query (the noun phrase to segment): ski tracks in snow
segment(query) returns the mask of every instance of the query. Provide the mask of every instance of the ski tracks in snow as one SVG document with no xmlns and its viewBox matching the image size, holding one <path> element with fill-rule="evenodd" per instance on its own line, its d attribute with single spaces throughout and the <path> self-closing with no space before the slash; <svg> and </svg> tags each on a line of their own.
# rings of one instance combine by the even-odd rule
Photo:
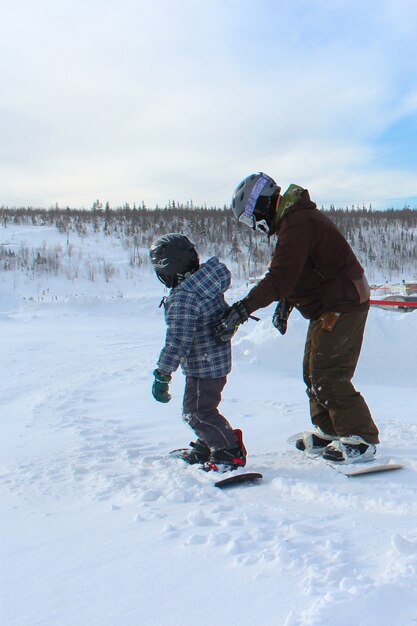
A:
<svg viewBox="0 0 417 626">
<path fill-rule="evenodd" d="M 392 476 L 349 479 L 287 448 L 286 437 L 259 435 L 262 425 L 251 420 L 276 413 L 281 418 L 291 418 L 292 407 L 298 412 L 304 398 L 295 404 L 286 395 L 288 388 L 274 381 L 277 397 L 285 398 L 281 403 L 268 396 L 262 401 L 231 385 L 224 402 L 241 420 L 252 443 L 247 470 L 261 471 L 265 478 L 260 484 L 241 486 L 222 492 L 213 487 L 214 476 L 165 456 L 176 440 L 180 424 L 181 379 L 177 377 L 174 400 L 168 408 L 155 404 L 150 396 L 151 374 L 158 342 L 153 340 L 154 325 L 139 329 L 135 311 L 128 309 L 127 315 L 92 318 L 69 310 L 67 316 L 47 316 L 31 320 L 34 329 L 29 338 L 18 323 L 10 329 L 18 345 L 12 362 L 1 364 L 7 373 L 2 412 L 18 421 L 8 432 L 12 449 L 4 445 L 0 473 L 0 486 L 17 496 L 23 507 L 41 501 L 46 512 L 52 502 L 99 503 L 110 516 L 120 510 L 128 512 L 128 525 L 146 537 L 152 536 L 156 553 L 176 559 L 203 559 L 214 553 L 224 578 L 261 581 L 277 597 L 277 622 L 260 621 L 266 626 L 279 623 L 289 626 L 346 626 L 346 622 L 381 626 L 380 606 L 384 606 L 384 624 L 411 626 L 417 617 L 416 603 L 417 573 L 417 533 L 416 462 L 411 459 L 407 469 Z M 407 448 L 417 445 L 417 431 L 406 424 L 389 422 L 385 425 L 392 441 L 397 437 L 399 450 L 407 432 Z M 395 458 L 395 446 L 387 452 Z M 30 354 L 31 363 L 22 361 Z"/>
</svg>

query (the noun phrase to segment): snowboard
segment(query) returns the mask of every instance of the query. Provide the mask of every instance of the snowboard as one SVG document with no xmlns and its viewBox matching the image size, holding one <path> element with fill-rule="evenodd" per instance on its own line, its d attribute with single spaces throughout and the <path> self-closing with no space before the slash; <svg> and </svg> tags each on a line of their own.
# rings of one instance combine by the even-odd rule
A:
<svg viewBox="0 0 417 626">
<path fill-rule="evenodd" d="M 394 463 L 387 459 L 377 457 L 366 462 L 347 464 L 339 464 L 324 460 L 320 455 L 317 455 L 305 453 L 308 458 L 316 459 L 324 463 L 341 474 L 350 477 L 360 476 L 369 474 L 396 470 L 404 468 L 403 464 Z M 302 438 L 303 433 L 296 433 L 288 438 L 287 441 L 290 444 L 294 444 L 296 440 Z"/>
<path fill-rule="evenodd" d="M 249 472 L 241 474 L 235 475 L 215 482 L 214 486 L 218 488 L 223 489 L 243 484 L 250 483 L 256 483 L 263 478 L 263 474 L 256 472 Z"/>
<path fill-rule="evenodd" d="M 376 459 L 365 463 L 361 463 L 345 465 L 338 465 L 323 461 L 331 468 L 346 476 L 351 477 L 366 475 L 374 473 L 391 471 L 404 468 L 404 465 L 395 463 L 385 463 Z"/>
<path fill-rule="evenodd" d="M 169 452 L 168 455 L 168 459 L 169 457 L 173 458 L 177 458 L 182 459 L 182 455 L 183 453 L 188 451 L 190 448 L 178 448 L 180 449 L 175 449 Z"/>
<path fill-rule="evenodd" d="M 214 486 L 218 488 L 223 489 L 239 485 L 250 483 L 254 483 L 262 479 L 263 477 L 262 473 L 252 472 L 247 472 L 245 473 L 233 475 L 218 481 L 214 482 Z M 172 450 L 168 456 L 172 458 L 181 458 L 181 454 L 189 448 L 179 448 L 181 449 Z"/>
</svg>

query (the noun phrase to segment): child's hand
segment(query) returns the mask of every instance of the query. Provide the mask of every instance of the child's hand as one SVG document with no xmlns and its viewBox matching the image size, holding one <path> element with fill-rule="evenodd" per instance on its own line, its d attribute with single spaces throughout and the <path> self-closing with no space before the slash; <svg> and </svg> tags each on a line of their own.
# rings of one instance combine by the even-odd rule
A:
<svg viewBox="0 0 417 626">
<path fill-rule="evenodd" d="M 166 403 L 170 401 L 172 397 L 169 393 L 169 383 L 171 380 L 171 375 L 164 374 L 157 369 L 153 373 L 155 378 L 152 387 L 152 393 L 155 399 L 159 402 Z"/>
</svg>

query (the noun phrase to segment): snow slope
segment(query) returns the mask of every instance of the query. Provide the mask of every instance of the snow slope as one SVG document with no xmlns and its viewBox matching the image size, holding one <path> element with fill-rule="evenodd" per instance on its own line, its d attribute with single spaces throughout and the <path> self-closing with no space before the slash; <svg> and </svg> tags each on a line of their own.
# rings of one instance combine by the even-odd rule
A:
<svg viewBox="0 0 417 626">
<path fill-rule="evenodd" d="M 296 312 L 291 316 L 287 335 L 282 338 L 270 324 L 271 308 L 259 312 L 263 321 L 246 323 L 234 340 L 234 368 L 223 396 L 222 410 L 235 427 L 243 427 L 249 457 L 247 469 L 264 473 L 264 482 L 222 492 L 212 487 L 214 476 L 166 457 L 168 450 L 188 444 L 193 435 L 181 420 L 183 377 L 178 371 L 172 385 L 173 399 L 169 405 L 158 404 L 151 396 L 152 373 L 165 333 L 162 309 L 158 309 L 163 287 L 146 271 L 135 283 L 92 284 L 76 294 L 74 284 L 55 279 L 53 299 L 22 300 L 32 286 L 3 275 L 0 279 L 1 400 L 0 404 L 0 623 L 6 626 L 179 626 L 234 624 L 241 626 L 412 626 L 417 623 L 417 423 L 416 356 L 417 312 L 404 314 L 372 309 L 355 382 L 369 403 L 381 433 L 380 455 L 407 464 L 402 471 L 350 479 L 296 452 L 286 441 L 290 435 L 308 427 L 307 400 L 301 378 L 301 362 L 307 323 Z M 228 293 L 230 302 L 245 293 L 239 284 Z"/>
</svg>

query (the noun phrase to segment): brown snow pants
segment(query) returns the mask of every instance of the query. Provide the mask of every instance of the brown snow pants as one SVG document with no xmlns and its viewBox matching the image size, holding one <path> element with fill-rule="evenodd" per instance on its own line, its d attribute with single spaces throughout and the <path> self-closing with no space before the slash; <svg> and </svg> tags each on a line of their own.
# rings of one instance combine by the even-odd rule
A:
<svg viewBox="0 0 417 626">
<path fill-rule="evenodd" d="M 310 321 L 306 342 L 303 365 L 303 376 L 310 402 L 310 412 L 312 423 L 329 435 L 335 434 L 339 436 L 360 435 L 366 442 L 374 444 L 379 442 L 378 431 L 365 400 L 351 383 L 360 353 L 368 310 L 340 314 L 331 330 L 325 329 L 322 319 Z"/>
</svg>

